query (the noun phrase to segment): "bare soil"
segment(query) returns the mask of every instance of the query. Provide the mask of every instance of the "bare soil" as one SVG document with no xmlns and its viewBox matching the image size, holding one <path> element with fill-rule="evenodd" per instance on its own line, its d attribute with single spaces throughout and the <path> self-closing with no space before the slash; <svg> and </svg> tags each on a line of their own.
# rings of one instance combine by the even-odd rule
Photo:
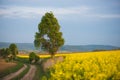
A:
<svg viewBox="0 0 120 80">
<path fill-rule="evenodd" d="M 0 73 L 9 68 L 16 66 L 16 63 L 11 62 L 7 63 L 9 62 L 5 62 L 5 60 L 1 58 L 0 59 Z"/>
</svg>

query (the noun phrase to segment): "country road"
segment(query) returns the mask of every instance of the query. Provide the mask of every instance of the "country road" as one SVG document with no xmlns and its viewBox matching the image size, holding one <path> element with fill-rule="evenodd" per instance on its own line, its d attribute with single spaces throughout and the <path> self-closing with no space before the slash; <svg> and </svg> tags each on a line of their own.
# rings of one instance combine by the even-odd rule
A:
<svg viewBox="0 0 120 80">
<path fill-rule="evenodd" d="M 27 74 L 25 75 L 24 76 L 21 80 L 33 80 L 33 78 L 35 75 L 36 70 L 37 70 L 35 65 L 30 65 L 30 68 Z"/>
</svg>

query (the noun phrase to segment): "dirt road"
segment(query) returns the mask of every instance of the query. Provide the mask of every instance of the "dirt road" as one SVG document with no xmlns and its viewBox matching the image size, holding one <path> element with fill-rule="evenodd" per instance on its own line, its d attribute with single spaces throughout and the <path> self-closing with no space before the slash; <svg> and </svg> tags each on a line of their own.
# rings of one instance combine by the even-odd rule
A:
<svg viewBox="0 0 120 80">
<path fill-rule="evenodd" d="M 43 68 L 44 72 L 45 71 L 49 68 L 51 67 L 58 62 L 61 62 L 65 59 L 61 56 L 59 57 L 57 57 L 53 59 L 49 59 L 45 62 L 42 64 Z"/>
<path fill-rule="evenodd" d="M 12 73 L 4 77 L 2 80 L 9 80 L 17 76 L 27 68 L 27 65 L 24 64 L 24 66 L 16 72 L 14 73 Z"/>
<path fill-rule="evenodd" d="M 30 68 L 27 74 L 25 75 L 24 76 L 21 80 L 33 80 L 33 78 L 35 75 L 36 70 L 37 70 L 35 65 L 30 65 Z"/>
</svg>

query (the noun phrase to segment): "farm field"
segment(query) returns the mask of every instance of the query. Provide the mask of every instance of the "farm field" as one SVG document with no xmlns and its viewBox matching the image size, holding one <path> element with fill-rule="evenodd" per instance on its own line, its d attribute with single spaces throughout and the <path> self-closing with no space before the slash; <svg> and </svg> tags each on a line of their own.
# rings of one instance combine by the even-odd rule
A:
<svg viewBox="0 0 120 80">
<path fill-rule="evenodd" d="M 16 66 L 16 63 L 9 63 L 5 62 L 5 60 L 4 59 L 0 59 L 0 66 L 1 64 L 0 68 L 0 72 L 2 72 L 8 68 L 10 68 Z"/>
<path fill-rule="evenodd" d="M 120 78 L 120 50 L 114 50 L 112 51 L 108 51 L 90 52 L 86 52 L 68 53 L 56 54 L 56 56 L 52 59 L 51 60 L 50 55 L 39 55 L 40 59 L 41 59 L 41 63 L 35 64 L 33 64 L 36 69 L 31 70 L 35 73 L 32 74 L 34 75 L 33 78 L 35 80 L 119 80 Z M 29 56 L 25 54 L 18 54 L 20 55 L 16 55 L 21 59 L 18 61 L 22 61 L 25 63 L 23 64 L 28 64 L 28 60 Z M 27 72 L 30 72 L 30 69 L 28 69 L 28 70 L 23 76 L 23 73 L 21 78 L 25 77 L 26 73 L 29 76 Z M 14 78 L 14 80 L 20 79 L 19 76 L 18 78 Z M 27 78 L 29 78 L 28 76 Z M 11 64 L 12 66 L 12 63 Z M 43 65 L 44 64 L 46 65 Z M 47 70 L 44 70 L 45 69 Z"/>
</svg>

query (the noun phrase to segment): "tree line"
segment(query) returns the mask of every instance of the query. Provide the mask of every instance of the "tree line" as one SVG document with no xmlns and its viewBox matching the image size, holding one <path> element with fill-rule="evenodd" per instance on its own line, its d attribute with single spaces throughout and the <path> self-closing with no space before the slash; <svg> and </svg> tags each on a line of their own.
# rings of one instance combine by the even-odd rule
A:
<svg viewBox="0 0 120 80">
<path fill-rule="evenodd" d="M 16 45 L 16 44 L 13 43 L 9 45 L 9 48 L 6 48 L 0 49 L 0 55 L 1 57 L 6 59 L 7 61 L 11 61 L 15 60 L 16 56 L 18 53 L 18 49 Z"/>
</svg>

